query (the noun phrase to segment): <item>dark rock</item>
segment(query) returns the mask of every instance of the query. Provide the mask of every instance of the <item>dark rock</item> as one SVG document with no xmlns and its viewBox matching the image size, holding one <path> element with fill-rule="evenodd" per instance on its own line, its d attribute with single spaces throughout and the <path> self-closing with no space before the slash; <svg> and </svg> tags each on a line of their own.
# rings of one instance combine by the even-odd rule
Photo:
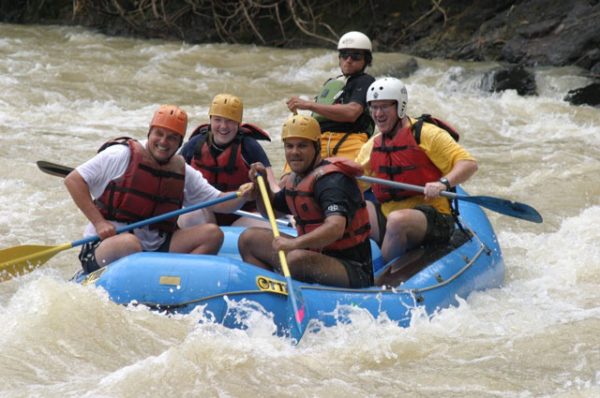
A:
<svg viewBox="0 0 600 398">
<path fill-rule="evenodd" d="M 406 62 L 399 65 L 395 65 L 395 66 L 387 70 L 384 74 L 388 76 L 395 77 L 401 79 L 408 77 L 418 70 L 419 66 L 417 61 L 415 58 L 411 58 Z"/>
<path fill-rule="evenodd" d="M 387 26 L 385 32 L 376 32 L 382 34 L 382 47 L 392 42 L 394 49 L 425 58 L 444 58 L 479 61 L 503 61 L 530 66 L 545 65 L 558 66 L 573 65 L 587 53 L 600 47 L 600 0 L 529 0 L 525 1 L 485 0 L 466 2 L 459 0 L 444 0 L 436 10 L 434 6 L 428 12 L 429 2 L 420 2 L 421 14 L 415 14 L 408 10 L 402 13 L 398 23 Z M 597 62 L 587 62 L 589 68 Z M 404 40 L 391 40 L 396 36 Z"/>
<path fill-rule="evenodd" d="M 587 52 L 576 61 L 575 65 L 580 67 L 584 69 L 592 69 L 592 67 L 600 62 L 600 48 L 596 48 Z"/>
<path fill-rule="evenodd" d="M 544 36 L 549 34 L 560 24 L 561 20 L 558 18 L 551 18 L 553 19 L 543 21 L 536 23 L 530 24 L 523 27 L 519 27 L 516 32 L 521 36 L 525 38 L 532 39 L 532 38 Z"/>
<path fill-rule="evenodd" d="M 600 83 L 593 83 L 589 85 L 584 87 L 569 91 L 564 100 L 574 105 L 583 105 L 600 106 Z"/>
<path fill-rule="evenodd" d="M 444 58 L 480 61 L 505 61 L 513 64 L 558 66 L 575 65 L 597 72 L 599 60 L 596 55 L 600 45 L 600 0 L 481 0 L 407 1 L 389 0 L 349 2 L 345 0 L 329 0 L 325 2 L 261 1 L 238 2 L 232 1 L 200 1 L 180 0 L 162 1 L 159 8 L 154 1 L 121 0 L 117 1 L 29 0 L 0 0 L 0 22 L 80 25 L 93 28 L 103 33 L 179 40 L 194 43 L 223 42 L 292 48 L 312 46 L 333 47 L 341 34 L 349 30 L 363 30 L 373 41 L 375 52 L 396 51 L 426 58 Z"/>
<path fill-rule="evenodd" d="M 573 64 L 587 52 L 600 47 L 600 3 L 592 1 L 572 0 L 562 2 L 550 0 L 534 0 L 521 3 L 512 15 L 520 22 L 515 34 L 508 37 L 501 53 L 502 59 L 512 63 L 524 63 L 528 65 L 547 65 L 560 66 Z"/>
<path fill-rule="evenodd" d="M 515 89 L 520 96 L 537 95 L 537 89 L 535 77 L 532 73 L 528 71 L 521 65 L 514 66 L 509 66 L 496 68 L 484 74 L 481 84 L 482 90 L 492 92 L 498 92 L 510 89 Z"/>
</svg>

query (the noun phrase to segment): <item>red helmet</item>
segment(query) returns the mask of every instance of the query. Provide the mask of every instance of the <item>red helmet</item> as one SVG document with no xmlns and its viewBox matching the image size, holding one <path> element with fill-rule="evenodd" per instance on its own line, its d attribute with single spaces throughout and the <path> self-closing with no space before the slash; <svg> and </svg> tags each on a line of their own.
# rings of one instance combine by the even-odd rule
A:
<svg viewBox="0 0 600 398">
<path fill-rule="evenodd" d="M 161 105 L 157 111 L 156 111 L 150 124 L 150 128 L 155 127 L 160 127 L 168 129 L 180 135 L 184 138 L 186 133 L 188 117 L 185 111 L 174 105 Z"/>
</svg>

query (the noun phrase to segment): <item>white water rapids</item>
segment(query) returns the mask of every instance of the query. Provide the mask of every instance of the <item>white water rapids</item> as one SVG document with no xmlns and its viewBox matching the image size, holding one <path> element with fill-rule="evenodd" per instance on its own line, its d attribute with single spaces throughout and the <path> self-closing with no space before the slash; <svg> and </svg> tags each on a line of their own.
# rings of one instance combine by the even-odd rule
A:
<svg viewBox="0 0 600 398">
<path fill-rule="evenodd" d="M 600 109 L 572 106 L 562 100 L 568 90 L 588 83 L 577 68 L 535 68 L 539 97 L 519 97 L 514 91 L 492 94 L 479 90 L 480 79 L 494 64 L 418 60 L 421 69 L 405 80 L 409 93 L 408 114 L 432 113 L 460 128 L 462 143 L 479 159 L 480 171 L 463 187 L 473 194 L 504 197 L 532 205 L 544 216 L 544 224 L 534 224 L 488 211 L 504 253 L 507 275 L 504 287 L 474 294 L 455 308 L 446 309 L 430 319 L 416 312 L 411 327 L 404 329 L 356 310 L 352 323 L 305 336 L 298 347 L 272 335 L 274 327 L 267 314 L 257 311 L 248 322 L 248 330 L 229 330 L 214 324 L 198 324 L 199 314 L 170 317 L 140 308 L 114 305 L 102 291 L 67 281 L 79 268 L 76 248 L 60 253 L 35 272 L 0 284 L 0 397 L 392 397 L 600 397 L 600 129 Z M 107 37 L 75 28 L 5 25 L 0 26 L 0 248 L 29 244 L 57 245 L 79 239 L 86 221 L 73 204 L 60 179 L 40 172 L 34 162 L 41 159 L 74 167 L 89 158 L 107 138 L 122 135 L 144 138 L 153 111 L 161 102 L 181 105 L 191 116 L 190 128 L 207 121 L 208 102 L 218 92 L 230 92 L 244 99 L 244 120 L 265 127 L 275 139 L 264 145 L 277 172 L 283 164 L 279 128 L 289 114 L 284 101 L 292 95 L 315 96 L 324 80 L 337 74 L 336 52 L 324 49 L 287 50 L 249 46 L 207 45 Z M 371 75 L 380 76 L 410 57 L 404 54 L 375 52 Z"/>
</svg>

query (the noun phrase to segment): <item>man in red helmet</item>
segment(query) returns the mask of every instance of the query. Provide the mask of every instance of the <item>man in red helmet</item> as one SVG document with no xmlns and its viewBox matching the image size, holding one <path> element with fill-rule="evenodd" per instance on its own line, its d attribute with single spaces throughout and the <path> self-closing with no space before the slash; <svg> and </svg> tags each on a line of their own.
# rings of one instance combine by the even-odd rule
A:
<svg viewBox="0 0 600 398">
<path fill-rule="evenodd" d="M 215 199 L 226 194 L 209 185 L 200 172 L 187 165 L 182 157 L 176 154 L 184 139 L 187 127 L 187 114 L 175 105 L 162 105 L 154 114 L 146 140 L 141 142 L 127 137 L 122 137 L 108 142 L 102 146 L 97 155 L 78 167 L 66 177 L 65 184 L 75 203 L 89 220 L 84 236 L 98 235 L 102 240 L 83 245 L 79 257 L 85 272 L 91 272 L 129 254 L 141 251 L 156 251 L 186 253 L 211 254 L 217 253 L 223 243 L 223 232 L 214 224 L 204 224 L 177 230 L 176 218 L 136 229 L 129 233 L 116 235 L 116 229 L 120 226 L 170 212 L 186 206 Z M 229 213 L 239 209 L 250 194 L 249 190 L 243 197 L 213 206 L 213 211 Z"/>
</svg>

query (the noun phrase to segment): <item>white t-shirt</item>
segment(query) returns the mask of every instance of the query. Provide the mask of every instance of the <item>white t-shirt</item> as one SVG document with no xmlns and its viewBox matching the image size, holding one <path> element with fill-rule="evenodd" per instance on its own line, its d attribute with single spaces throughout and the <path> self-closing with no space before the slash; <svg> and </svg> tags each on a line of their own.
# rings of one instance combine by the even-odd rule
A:
<svg viewBox="0 0 600 398">
<path fill-rule="evenodd" d="M 129 164 L 131 152 L 128 146 L 120 145 L 112 145 L 78 167 L 76 169 L 88 185 L 91 195 L 95 199 L 102 195 L 108 184 L 113 180 L 118 178 L 124 174 Z M 207 182 L 199 171 L 186 164 L 184 188 L 184 195 L 183 206 L 187 207 L 199 203 L 215 199 L 222 193 Z M 146 226 L 141 228 L 134 229 L 133 232 L 140 241 L 144 251 L 156 251 L 167 237 L 161 235 L 159 231 Z M 93 224 L 89 223 L 84 232 L 84 237 L 98 235 Z M 118 228 L 127 224 L 121 222 L 109 221 Z M 140 143 L 146 148 L 147 139 Z"/>
</svg>

